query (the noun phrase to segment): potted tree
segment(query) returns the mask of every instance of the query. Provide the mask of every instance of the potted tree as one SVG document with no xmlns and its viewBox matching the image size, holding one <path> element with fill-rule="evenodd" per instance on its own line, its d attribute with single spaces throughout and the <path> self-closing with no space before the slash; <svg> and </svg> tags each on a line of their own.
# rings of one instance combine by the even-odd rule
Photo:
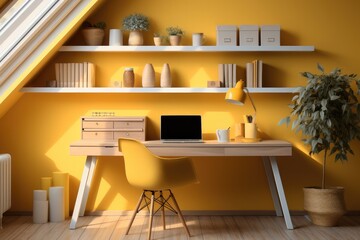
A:
<svg viewBox="0 0 360 240">
<path fill-rule="evenodd" d="M 83 24 L 83 28 L 82 33 L 86 44 L 89 45 L 93 46 L 96 45 L 102 45 L 105 33 L 106 22 L 98 22 L 94 24 L 90 23 L 89 21 L 85 21 Z"/>
<path fill-rule="evenodd" d="M 310 146 L 310 155 L 324 152 L 322 175 L 322 183 L 321 187 L 310 187 L 304 188 L 304 208 L 307 212 L 312 222 L 317 225 L 326 226 L 334 226 L 345 212 L 344 195 L 344 189 L 341 187 L 328 188 L 325 181 L 326 177 L 326 164 L 328 156 L 334 156 L 334 161 L 346 161 L 348 153 L 354 154 L 349 143 L 354 139 L 360 139 L 360 107 L 358 100 L 351 87 L 351 82 L 356 82 L 357 88 L 357 94 L 360 94 L 360 80 L 356 78 L 355 74 L 344 75 L 338 67 L 329 73 L 325 73 L 322 66 L 318 63 L 319 74 L 313 74 L 309 72 L 300 73 L 307 79 L 307 86 L 298 88 L 298 94 L 293 97 L 291 106 L 291 115 L 281 120 L 279 124 L 285 123 L 289 124 L 293 119 L 292 129 L 297 132 L 301 131 L 305 137 L 304 142 Z"/>
<path fill-rule="evenodd" d="M 180 45 L 182 36 L 184 35 L 184 31 L 179 27 L 175 26 L 177 27 L 169 26 L 171 27 L 166 28 L 166 30 L 169 36 L 170 45 L 172 46 L 176 46 Z"/>
<path fill-rule="evenodd" d="M 144 40 L 143 39 L 143 35 L 142 31 L 148 31 L 150 25 L 149 22 L 148 17 L 144 16 L 145 15 L 135 13 L 128 16 L 123 19 L 123 23 L 122 25 L 124 30 L 130 31 L 129 36 L 128 44 L 134 46 L 138 46 L 143 45 Z"/>
</svg>

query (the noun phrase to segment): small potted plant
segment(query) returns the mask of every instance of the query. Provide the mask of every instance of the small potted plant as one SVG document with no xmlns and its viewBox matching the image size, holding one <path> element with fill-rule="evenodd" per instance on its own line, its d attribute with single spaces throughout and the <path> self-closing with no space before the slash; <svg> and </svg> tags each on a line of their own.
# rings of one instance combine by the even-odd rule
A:
<svg viewBox="0 0 360 240">
<path fill-rule="evenodd" d="M 281 120 L 278 124 L 288 123 L 293 119 L 292 129 L 297 132 L 301 131 L 305 138 L 303 141 L 310 146 L 310 155 L 324 152 L 322 175 L 322 187 L 304 187 L 304 208 L 308 213 L 313 223 L 317 225 L 326 226 L 334 226 L 345 212 L 344 195 L 344 187 L 339 187 L 327 188 L 325 180 L 327 157 L 334 155 L 335 161 L 346 161 L 348 153 L 354 154 L 349 143 L 354 139 L 360 140 L 360 107 L 357 97 L 351 87 L 351 82 L 356 82 L 357 88 L 357 93 L 360 94 L 360 80 L 356 78 L 355 74 L 346 75 L 341 73 L 341 70 L 337 68 L 329 73 L 325 73 L 322 66 L 318 63 L 319 75 L 307 72 L 301 73 L 307 80 L 307 86 L 298 88 L 298 94 L 293 97 L 291 106 L 291 115 Z"/>
<path fill-rule="evenodd" d="M 149 22 L 148 17 L 144 16 L 145 15 L 135 13 L 128 16 L 123 19 L 123 24 L 122 22 L 123 29 L 130 32 L 129 35 L 129 39 L 128 44 L 134 46 L 136 46 L 143 45 L 144 40 L 143 39 L 143 35 L 142 31 L 148 31 L 150 25 Z"/>
<path fill-rule="evenodd" d="M 166 29 L 166 30 L 169 36 L 170 45 L 172 46 L 176 46 L 180 45 L 182 36 L 184 35 L 184 31 L 179 27 L 177 26 L 175 27 L 171 26 L 167 28 Z"/>
<path fill-rule="evenodd" d="M 85 43 L 88 45 L 94 46 L 97 45 L 102 45 L 105 33 L 106 23 L 101 21 L 94 24 L 93 24 L 88 21 L 87 21 L 83 23 L 83 28 L 82 33 L 84 37 Z"/>
<path fill-rule="evenodd" d="M 163 37 L 158 33 L 154 33 L 154 42 L 155 46 L 161 46 Z"/>
</svg>

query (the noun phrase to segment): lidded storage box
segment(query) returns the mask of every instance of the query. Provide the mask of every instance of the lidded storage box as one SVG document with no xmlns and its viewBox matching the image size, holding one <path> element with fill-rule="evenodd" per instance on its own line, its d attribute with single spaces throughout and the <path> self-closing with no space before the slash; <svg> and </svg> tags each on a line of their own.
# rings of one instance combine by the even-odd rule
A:
<svg viewBox="0 0 360 240">
<path fill-rule="evenodd" d="M 237 44 L 237 27 L 234 25 L 220 25 L 218 26 L 217 27 L 217 46 L 236 46 Z"/>
<path fill-rule="evenodd" d="M 240 46 L 259 46 L 259 27 L 256 25 L 240 25 Z"/>
<path fill-rule="evenodd" d="M 264 46 L 280 46 L 280 25 L 262 25 L 261 28 L 261 45 Z"/>
</svg>

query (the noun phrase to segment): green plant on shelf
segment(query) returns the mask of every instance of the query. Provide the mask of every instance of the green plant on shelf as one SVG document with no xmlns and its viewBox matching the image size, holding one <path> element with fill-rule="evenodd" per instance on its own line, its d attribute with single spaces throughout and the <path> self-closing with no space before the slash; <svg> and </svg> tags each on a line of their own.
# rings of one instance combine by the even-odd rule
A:
<svg viewBox="0 0 360 240">
<path fill-rule="evenodd" d="M 124 30 L 131 31 L 148 31 L 150 25 L 148 17 L 142 14 L 135 13 L 128 16 L 123 19 L 123 23 L 122 25 Z"/>
</svg>

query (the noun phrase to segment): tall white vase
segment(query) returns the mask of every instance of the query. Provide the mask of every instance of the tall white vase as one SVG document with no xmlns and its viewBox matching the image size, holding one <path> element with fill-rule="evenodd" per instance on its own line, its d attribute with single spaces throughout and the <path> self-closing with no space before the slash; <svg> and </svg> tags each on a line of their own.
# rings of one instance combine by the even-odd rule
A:
<svg viewBox="0 0 360 240">
<path fill-rule="evenodd" d="M 160 79 L 160 86 L 163 87 L 171 87 L 172 85 L 171 71 L 170 70 L 169 64 L 165 63 L 163 66 Z"/>
<path fill-rule="evenodd" d="M 155 72 L 153 67 L 152 64 L 149 63 L 145 65 L 142 76 L 142 86 L 145 87 L 155 87 Z"/>
</svg>

